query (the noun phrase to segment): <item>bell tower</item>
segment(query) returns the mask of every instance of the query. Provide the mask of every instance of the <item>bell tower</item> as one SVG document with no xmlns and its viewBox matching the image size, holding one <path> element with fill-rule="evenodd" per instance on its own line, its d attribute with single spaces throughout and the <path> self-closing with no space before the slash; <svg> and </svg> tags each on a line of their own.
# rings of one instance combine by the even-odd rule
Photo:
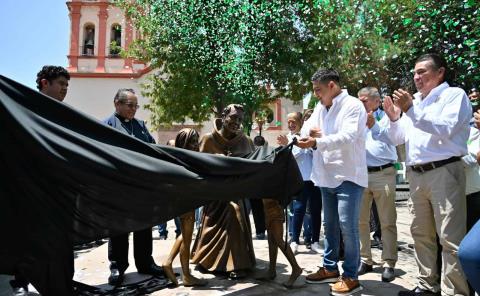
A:
<svg viewBox="0 0 480 296">
<path fill-rule="evenodd" d="M 71 0 L 66 3 L 69 10 L 69 14 L 71 23 L 70 46 L 68 57 L 69 63 L 68 69 L 73 77 L 78 77 L 88 75 L 90 78 L 92 74 L 96 77 L 106 76 L 109 77 L 121 77 L 130 76 L 133 78 L 143 74 L 146 69 L 146 64 L 127 58 L 123 58 L 120 54 L 122 49 L 127 49 L 132 42 L 138 35 L 132 24 L 125 16 L 121 9 L 112 5 L 109 0 Z"/>
</svg>

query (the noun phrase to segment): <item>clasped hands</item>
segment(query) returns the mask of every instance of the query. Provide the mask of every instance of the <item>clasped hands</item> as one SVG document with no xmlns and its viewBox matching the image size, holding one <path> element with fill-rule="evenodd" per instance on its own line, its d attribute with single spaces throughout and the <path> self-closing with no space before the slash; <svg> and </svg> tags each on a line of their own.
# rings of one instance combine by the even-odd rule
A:
<svg viewBox="0 0 480 296">
<path fill-rule="evenodd" d="M 316 146 L 316 142 L 315 138 L 320 138 L 322 137 L 322 133 L 320 129 L 318 128 L 311 128 L 310 131 L 309 136 L 304 138 L 298 139 L 295 145 L 301 148 L 310 148 Z M 288 138 L 284 135 L 279 135 L 277 138 L 277 143 L 280 145 L 287 145 L 288 143 Z"/>
<path fill-rule="evenodd" d="M 310 129 L 309 135 L 310 136 L 299 139 L 298 140 L 296 144 L 299 147 L 303 149 L 305 148 L 309 148 L 316 147 L 316 138 L 321 138 L 322 136 L 322 132 L 320 128 L 316 127 Z"/>
<path fill-rule="evenodd" d="M 410 109 L 413 104 L 413 97 L 409 92 L 399 89 L 394 91 L 392 97 L 388 96 L 385 96 L 383 104 L 383 108 L 385 112 L 391 121 L 396 121 L 401 117 L 401 111 L 406 112 Z"/>
</svg>

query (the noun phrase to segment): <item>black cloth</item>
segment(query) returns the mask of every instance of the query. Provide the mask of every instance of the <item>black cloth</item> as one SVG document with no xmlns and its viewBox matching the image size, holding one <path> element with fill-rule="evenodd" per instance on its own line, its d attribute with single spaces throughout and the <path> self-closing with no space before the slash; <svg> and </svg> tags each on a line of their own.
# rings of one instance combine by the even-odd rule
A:
<svg viewBox="0 0 480 296">
<path fill-rule="evenodd" d="M 42 295 L 70 295 L 72 291 L 72 246 L 111 236 L 152 227 L 212 201 L 221 200 L 237 200 L 244 197 L 255 198 L 269 197 L 277 199 L 283 204 L 288 204 L 289 198 L 302 190 L 302 178 L 288 146 L 277 149 L 263 160 L 252 160 L 206 154 L 164 146 L 148 144 L 120 132 L 62 103 L 0 75 L 0 168 L 0 230 L 4 239 L 0 245 L 0 273 L 12 274 L 17 270 L 29 280 Z"/>
<path fill-rule="evenodd" d="M 249 200 L 253 217 L 255 226 L 255 231 L 257 236 L 258 235 L 265 234 L 266 229 L 265 220 L 265 216 L 263 204 L 262 200 L 258 199 L 251 199 Z"/>
</svg>

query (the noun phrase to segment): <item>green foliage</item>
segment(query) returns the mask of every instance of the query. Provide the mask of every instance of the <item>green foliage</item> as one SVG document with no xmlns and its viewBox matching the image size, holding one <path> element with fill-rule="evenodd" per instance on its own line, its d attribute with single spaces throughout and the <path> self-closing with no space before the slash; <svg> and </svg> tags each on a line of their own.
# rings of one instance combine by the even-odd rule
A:
<svg viewBox="0 0 480 296">
<path fill-rule="evenodd" d="M 147 0 L 137 1 L 121 0 L 116 3 L 125 9 L 137 28 L 141 30 L 143 39 L 137 42 L 131 52 L 134 57 L 149 61 L 159 71 L 145 87 L 145 94 L 153 100 L 148 107 L 153 113 L 153 121 L 155 125 L 183 121 L 188 118 L 200 123 L 212 114 L 212 110 L 217 116 L 228 103 L 242 103 L 246 110 L 246 125 L 251 126 L 252 115 L 256 110 L 281 96 L 285 95 L 294 100 L 300 100 L 308 87 L 308 76 L 314 69 L 309 58 L 313 56 L 303 50 L 310 41 L 304 33 L 299 21 L 299 10 L 304 7 L 302 2 L 279 0 L 272 1 L 192 0 Z M 269 87 L 275 85 L 275 92 L 268 91 Z"/>
<path fill-rule="evenodd" d="M 246 125 L 249 132 L 254 113 L 282 95 L 297 102 L 311 89 L 310 77 L 318 67 L 333 67 L 341 73 L 344 85 L 353 95 L 363 86 L 376 86 L 387 92 L 402 86 L 413 91 L 411 72 L 416 58 L 423 53 L 435 51 L 444 55 L 455 74 L 454 81 L 468 87 L 479 83 L 480 12 L 478 0 L 427 0 L 419 2 L 411 0 L 302 0 L 298 1 L 272 0 L 116 0 L 142 33 L 142 39 L 135 42 L 129 53 L 132 57 L 150 62 L 152 67 L 160 70 L 144 87 L 145 94 L 152 99 L 148 107 L 152 112 L 154 125 L 171 124 L 189 118 L 199 123 L 205 120 L 214 112 L 217 116 L 228 103 L 242 103 L 246 109 Z"/>
</svg>

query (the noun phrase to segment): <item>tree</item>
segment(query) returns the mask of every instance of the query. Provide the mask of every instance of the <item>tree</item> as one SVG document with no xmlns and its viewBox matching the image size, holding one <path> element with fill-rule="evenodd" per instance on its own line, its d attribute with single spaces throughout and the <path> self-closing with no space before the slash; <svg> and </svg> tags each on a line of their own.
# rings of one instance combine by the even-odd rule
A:
<svg viewBox="0 0 480 296">
<path fill-rule="evenodd" d="M 144 87 L 144 94 L 152 100 L 148 107 L 152 112 L 154 125 L 170 124 L 174 122 L 182 122 L 188 118 L 198 123 L 208 119 L 213 111 L 217 117 L 228 103 L 242 103 L 245 107 L 247 132 L 251 126 L 254 112 L 280 96 L 285 96 L 299 102 L 310 87 L 309 78 L 314 69 L 312 62 L 314 53 L 306 50 L 312 48 L 307 45 L 313 41 L 302 25 L 301 16 L 313 5 L 299 1 L 275 0 L 270 1 L 224 0 L 118 0 L 116 4 L 125 9 L 127 15 L 142 33 L 142 39 L 137 41 L 129 51 L 133 57 L 150 62 L 152 67 L 159 70 Z"/>
<path fill-rule="evenodd" d="M 415 59 L 425 52 L 436 52 L 442 54 L 447 60 L 453 75 L 450 80 L 464 87 L 471 87 L 480 82 L 480 61 L 479 57 L 480 35 L 480 4 L 474 0 L 425 0 L 419 4 L 412 0 L 367 0 L 363 1 L 341 0 L 319 0 L 314 3 L 319 14 L 305 23 L 308 30 L 314 34 L 315 45 L 320 52 L 315 62 L 316 66 L 330 66 L 339 70 L 343 77 L 344 86 L 353 92 L 366 85 L 377 86 L 385 92 L 401 87 L 414 91 L 412 71 Z"/>
</svg>

